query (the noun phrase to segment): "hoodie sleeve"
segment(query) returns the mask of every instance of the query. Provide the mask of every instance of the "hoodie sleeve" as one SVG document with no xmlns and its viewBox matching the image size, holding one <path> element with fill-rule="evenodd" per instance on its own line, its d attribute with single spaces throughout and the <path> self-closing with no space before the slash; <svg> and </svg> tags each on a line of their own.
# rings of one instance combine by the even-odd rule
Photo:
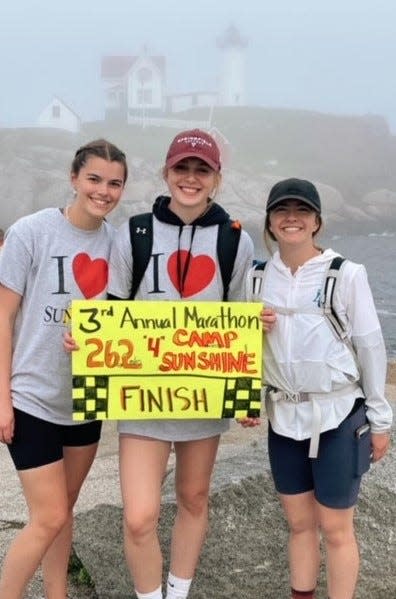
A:
<svg viewBox="0 0 396 599">
<path fill-rule="evenodd" d="M 237 254 L 234 265 L 234 267 L 230 284 L 228 298 L 229 296 L 229 301 L 246 301 L 247 297 L 246 288 L 246 280 L 247 274 L 253 263 L 254 253 L 254 248 L 253 243 L 249 235 L 243 230 L 242 230 Z"/>
</svg>

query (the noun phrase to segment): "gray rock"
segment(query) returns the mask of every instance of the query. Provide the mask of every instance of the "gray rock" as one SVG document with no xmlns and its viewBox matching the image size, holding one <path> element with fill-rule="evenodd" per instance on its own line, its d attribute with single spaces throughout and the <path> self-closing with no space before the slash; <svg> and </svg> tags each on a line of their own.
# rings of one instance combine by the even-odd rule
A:
<svg viewBox="0 0 396 599">
<path fill-rule="evenodd" d="M 210 526 L 190 594 L 190 599 L 272 599 L 287 598 L 289 594 L 287 559 L 287 529 L 270 475 L 266 447 L 266 427 L 246 430 L 233 422 L 230 431 L 223 436 L 214 472 L 210 504 Z M 74 551 L 93 580 L 94 587 L 81 586 L 71 579 L 69 595 L 74 599 L 133 599 L 133 587 L 125 563 L 122 544 L 122 511 L 118 477 L 117 437 L 113 422 L 104 424 L 104 431 L 98 456 L 81 493 L 76 509 L 76 522 L 74 540 Z M 385 459 L 374 466 L 364 479 L 356 515 L 356 528 L 360 546 L 361 560 L 360 576 L 355 599 L 392 599 L 396 597 L 396 449 L 394 445 Z M 0 446 L 1 481 L 5 491 L 0 497 L 0 562 L 11 539 L 26 520 L 26 509 L 18 482 L 5 448 Z M 164 574 L 168 568 L 170 535 L 175 513 L 173 484 L 174 458 L 172 454 L 164 484 L 159 533 L 164 555 Z M 29 599 L 42 597 L 41 577 L 39 571 L 30 585 Z M 322 566 L 318 589 L 318 599 L 326 599 L 324 566 Z M 388 385 L 388 394 L 395 409 L 396 387 Z"/>
<path fill-rule="evenodd" d="M 229 444 L 226 435 L 221 447 L 213 479 L 210 507 L 210 527 L 190 595 L 191 599 L 277 599 L 288 596 L 287 543 L 287 529 L 271 478 L 265 448 L 265 431 L 248 431 L 245 442 L 243 436 L 246 431 L 231 429 Z M 356 516 L 356 526 L 361 552 L 361 570 L 356 599 L 390 599 L 396 596 L 396 508 L 395 447 L 385 460 L 374 466 L 364 480 Z M 120 507 L 103 504 L 77 516 L 75 550 L 95 581 L 96 597 L 100 599 L 130 599 L 132 586 L 125 566 L 122 548 L 122 512 Z M 169 544 L 175 509 L 173 490 L 172 463 L 165 484 L 159 532 L 165 560 L 164 573 L 168 569 Z M 326 598 L 325 573 L 322 566 L 317 597 Z"/>
<path fill-rule="evenodd" d="M 71 201 L 72 193 L 68 172 L 75 149 L 83 140 L 71 136 L 53 135 L 47 131 L 42 133 L 41 139 L 38 131 L 26 133 L 16 131 L 8 133 L 3 141 L 4 149 L 0 150 L 0 186 L 7 201 L 3 205 L 1 227 L 5 229 L 19 217 L 48 206 L 61 206 Z M 321 194 L 326 230 L 338 233 L 357 229 L 367 232 L 390 230 L 396 226 L 395 192 L 384 189 L 374 190 L 366 194 L 356 191 L 353 199 L 346 202 L 340 190 L 319 180 L 313 179 Z M 284 173 L 273 175 L 270 166 L 264 164 L 265 170 L 250 173 L 247 165 L 244 171 L 225 168 L 223 182 L 216 198 L 230 213 L 233 218 L 237 218 L 249 229 L 261 231 L 267 195 L 273 184 L 280 179 L 290 176 L 290 171 L 284 166 Z M 109 218 L 117 227 L 132 214 L 149 210 L 156 196 L 167 191 L 162 176 L 160 163 L 154 159 L 150 161 L 132 154 L 127 157 L 130 174 L 121 204 Z"/>
</svg>

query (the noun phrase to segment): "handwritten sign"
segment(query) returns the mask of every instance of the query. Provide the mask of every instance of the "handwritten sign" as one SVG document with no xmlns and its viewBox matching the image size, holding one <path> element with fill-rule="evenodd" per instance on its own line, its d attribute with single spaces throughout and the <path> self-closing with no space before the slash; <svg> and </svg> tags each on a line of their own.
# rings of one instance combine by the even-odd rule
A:
<svg viewBox="0 0 396 599">
<path fill-rule="evenodd" d="M 92 419 L 150 419 L 173 418 L 183 419 L 234 418 L 259 415 L 262 365 L 262 327 L 259 318 L 260 304 L 232 302 L 106 301 L 75 300 L 72 304 L 72 335 L 79 347 L 72 355 L 73 387 L 73 419 L 78 421 Z"/>
</svg>

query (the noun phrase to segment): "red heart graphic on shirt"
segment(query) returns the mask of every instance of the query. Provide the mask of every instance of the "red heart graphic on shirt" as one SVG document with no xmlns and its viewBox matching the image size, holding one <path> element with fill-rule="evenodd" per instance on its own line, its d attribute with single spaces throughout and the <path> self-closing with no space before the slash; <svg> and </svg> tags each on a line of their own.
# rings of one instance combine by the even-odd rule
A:
<svg viewBox="0 0 396 599">
<path fill-rule="evenodd" d="M 72 266 L 74 277 L 78 286 L 86 299 L 94 297 L 106 289 L 108 280 L 108 265 L 107 261 L 101 258 L 95 259 L 92 260 L 88 254 L 84 253 L 80 253 L 75 256 L 73 260 Z"/>
<path fill-rule="evenodd" d="M 194 256 L 184 249 L 174 253 L 169 258 L 167 268 L 170 279 L 175 288 L 181 293 L 181 297 L 189 297 L 198 293 L 207 287 L 212 281 L 216 271 L 215 261 L 209 256 L 203 255 Z M 190 260 L 184 283 L 184 287 L 182 293 L 181 291 L 177 273 L 177 268 L 178 252 L 180 256 L 180 269 L 182 274 L 189 256 Z"/>
</svg>

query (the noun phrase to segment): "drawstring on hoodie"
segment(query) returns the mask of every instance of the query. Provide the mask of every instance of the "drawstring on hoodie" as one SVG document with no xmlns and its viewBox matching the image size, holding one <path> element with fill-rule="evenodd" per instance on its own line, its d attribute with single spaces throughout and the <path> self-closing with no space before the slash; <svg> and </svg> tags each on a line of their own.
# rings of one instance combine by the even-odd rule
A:
<svg viewBox="0 0 396 599">
<path fill-rule="evenodd" d="M 198 228 L 208 227 L 217 225 L 218 227 L 229 220 L 229 215 L 223 208 L 211 200 L 208 200 L 208 205 L 202 214 L 197 217 L 193 223 L 186 224 L 176 213 L 169 209 L 171 198 L 168 196 L 160 196 L 156 198 L 152 211 L 155 218 L 162 223 L 170 225 L 178 228 L 178 241 L 176 267 L 177 285 L 180 298 L 184 298 L 184 291 L 192 261 L 192 247 L 195 233 Z M 185 226 L 191 226 L 190 246 L 188 251 L 181 248 L 181 239 L 183 232 Z M 196 242 L 199 244 L 199 234 Z M 182 260 L 185 255 L 185 261 Z"/>
<path fill-rule="evenodd" d="M 184 287 L 190 265 L 192 253 L 192 249 L 193 241 L 196 229 L 195 225 L 192 226 L 191 231 L 190 241 L 190 245 L 185 262 L 182 265 L 182 260 L 180 242 L 183 229 L 183 225 L 180 225 L 179 228 L 178 241 L 177 264 L 177 268 L 178 286 L 180 297 L 183 298 Z"/>
</svg>

